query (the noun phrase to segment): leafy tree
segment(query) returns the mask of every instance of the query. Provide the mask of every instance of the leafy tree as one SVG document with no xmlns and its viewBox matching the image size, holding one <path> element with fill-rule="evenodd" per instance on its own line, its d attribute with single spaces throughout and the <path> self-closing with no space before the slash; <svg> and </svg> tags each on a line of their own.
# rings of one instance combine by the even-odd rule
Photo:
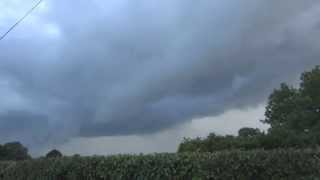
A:
<svg viewBox="0 0 320 180">
<path fill-rule="evenodd" d="M 303 104 L 305 111 L 304 111 L 307 115 L 306 120 L 307 130 L 311 131 L 311 133 L 316 133 L 320 131 L 320 66 L 316 66 L 314 69 L 308 72 L 303 73 L 301 77 L 300 92 L 301 96 L 305 99 L 306 99 L 307 103 Z"/>
<path fill-rule="evenodd" d="M 275 89 L 273 93 L 269 96 L 269 99 L 268 104 L 266 108 L 265 115 L 266 119 L 262 122 L 269 124 L 270 124 L 271 128 L 280 128 L 286 125 L 287 120 L 288 120 L 287 116 L 292 110 L 294 106 L 293 102 L 296 95 L 297 95 L 297 91 L 293 88 L 284 83 L 282 83 L 280 89 Z"/>
<path fill-rule="evenodd" d="M 199 151 L 203 152 L 206 151 L 205 144 L 204 144 L 202 139 L 200 138 L 190 139 L 192 138 L 184 138 L 184 139 L 180 144 L 178 148 L 178 152 L 201 152 Z"/>
<path fill-rule="evenodd" d="M 263 122 L 271 125 L 270 133 L 276 133 L 280 131 L 288 133 L 287 135 L 298 134 L 302 136 L 309 135 L 309 136 L 316 135 L 320 135 L 320 71 L 320 67 L 316 66 L 313 70 L 303 73 L 301 77 L 301 83 L 299 88 L 294 88 L 282 83 L 280 89 L 273 90 L 275 91 L 270 95 L 268 105 L 267 105 L 265 114 L 266 118 Z"/>
<path fill-rule="evenodd" d="M 319 103 L 320 101 L 320 94 L 319 96 L 320 88 L 320 66 L 316 66 L 315 68 L 310 71 L 304 72 L 301 77 L 300 90 L 301 91 L 303 95 L 308 96 L 312 98 L 314 103 Z M 317 105 L 313 107 L 317 110 L 320 106 L 319 104 L 315 104 Z"/>
<path fill-rule="evenodd" d="M 28 149 L 25 147 L 19 142 L 10 142 L 8 143 L 7 143 L 2 146 L 0 146 L 0 159 L 3 160 L 26 160 L 31 158 L 31 157 L 28 153 Z"/>
<path fill-rule="evenodd" d="M 238 132 L 238 136 L 241 137 L 253 137 L 261 134 L 261 131 L 257 128 L 253 128 L 243 127 L 245 128 L 241 128 Z"/>
<path fill-rule="evenodd" d="M 234 149 L 236 146 L 235 141 L 235 137 L 230 135 L 226 136 L 219 136 L 213 133 L 211 133 L 207 138 L 203 140 L 206 147 L 206 151 L 211 152 L 215 151 L 219 151 L 227 149 Z"/>
<path fill-rule="evenodd" d="M 46 158 L 59 158 L 63 156 L 61 152 L 55 149 L 53 150 L 52 150 L 46 154 Z"/>
</svg>

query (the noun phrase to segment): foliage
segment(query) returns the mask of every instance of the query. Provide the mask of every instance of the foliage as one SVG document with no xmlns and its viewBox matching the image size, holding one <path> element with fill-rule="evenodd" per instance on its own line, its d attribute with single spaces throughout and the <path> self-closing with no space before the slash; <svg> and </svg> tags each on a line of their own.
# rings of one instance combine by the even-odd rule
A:
<svg viewBox="0 0 320 180">
<path fill-rule="evenodd" d="M 211 179 L 215 180 L 234 179 L 258 179 L 262 180 L 277 179 L 314 179 L 320 177 L 320 152 L 308 150 L 283 150 L 269 151 L 257 150 L 255 151 L 233 151 L 213 153 L 192 153 L 170 154 L 138 155 L 131 156 L 129 155 L 122 155 L 103 157 L 66 157 L 55 159 L 48 159 L 42 158 L 34 160 L 23 161 L 4 166 L 0 165 L 0 177 L 4 180 L 49 180 L 53 179 L 74 180 L 88 179 L 103 180 L 113 180 L 152 179 L 156 180 L 165 179 L 187 180 L 198 179 Z"/>
<path fill-rule="evenodd" d="M 241 137 L 253 137 L 261 134 L 261 132 L 258 128 L 254 128 L 244 127 L 245 128 L 241 128 L 238 132 L 238 136 Z"/>
<path fill-rule="evenodd" d="M 1 145 L 0 146 L 0 160 L 26 160 L 31 158 L 29 154 L 28 153 L 28 149 L 25 147 L 19 142 L 12 142 Z"/>
<path fill-rule="evenodd" d="M 213 152 L 227 150 L 249 150 L 261 148 L 262 144 L 260 143 L 263 143 L 265 139 L 265 135 L 261 133 L 256 135 L 256 136 L 245 137 L 239 136 L 229 136 L 231 135 L 224 136 L 220 136 L 216 135 L 212 132 L 208 137 L 204 138 L 189 139 L 185 138 L 183 142 L 179 144 L 178 151 L 179 153 L 188 152 Z"/>
<path fill-rule="evenodd" d="M 214 152 L 228 150 L 247 150 L 262 149 L 269 150 L 281 148 L 294 148 L 298 149 L 307 148 L 318 148 L 320 141 L 320 136 L 315 136 L 311 134 L 305 134 L 303 135 L 281 130 L 277 131 L 273 131 L 273 133 L 266 134 L 262 133 L 258 134 L 255 136 L 246 137 L 238 136 L 217 136 L 212 133 L 208 137 L 204 138 L 194 138 L 196 139 L 185 138 L 183 142 L 181 142 L 178 149 L 178 153 L 191 152 Z"/>
<path fill-rule="evenodd" d="M 46 154 L 46 158 L 59 158 L 63 156 L 61 152 L 55 149 L 53 150 L 52 150 Z"/>
<path fill-rule="evenodd" d="M 301 76 L 301 80 L 300 87 L 298 88 L 289 87 L 289 86 L 283 83 L 279 89 L 274 90 L 274 92 L 270 95 L 268 105 L 267 105 L 265 114 L 266 118 L 263 122 L 267 123 L 271 125 L 270 132 L 271 133 L 282 131 L 286 132 L 289 134 L 298 134 L 302 136 L 308 135 L 316 137 L 320 135 L 319 131 L 320 129 L 320 66 L 316 66 L 315 68 L 308 72 L 304 72 Z"/>
</svg>

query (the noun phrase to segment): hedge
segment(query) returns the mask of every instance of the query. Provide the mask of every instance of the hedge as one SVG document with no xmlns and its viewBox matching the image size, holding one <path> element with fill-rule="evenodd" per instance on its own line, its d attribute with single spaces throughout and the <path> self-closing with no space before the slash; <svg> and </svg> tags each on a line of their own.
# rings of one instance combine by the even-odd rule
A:
<svg viewBox="0 0 320 180">
<path fill-rule="evenodd" d="M 14 163 L 0 163 L 0 179 L 3 180 L 110 180 L 150 180 L 198 180 L 202 179 L 223 180 L 233 179 L 234 180 L 259 180 L 286 179 L 291 180 L 300 179 L 311 180 L 320 179 L 320 152 L 313 150 L 276 150 L 272 151 L 256 150 L 254 151 L 231 151 L 212 153 L 190 153 L 139 155 L 121 155 L 102 157 L 97 156 L 91 157 L 68 157 L 47 159 L 42 158 Z"/>
</svg>

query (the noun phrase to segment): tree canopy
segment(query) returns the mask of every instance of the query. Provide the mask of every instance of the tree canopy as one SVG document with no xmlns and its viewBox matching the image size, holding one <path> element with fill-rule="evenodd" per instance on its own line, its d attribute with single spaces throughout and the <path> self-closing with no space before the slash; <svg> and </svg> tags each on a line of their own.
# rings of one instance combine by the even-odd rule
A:
<svg viewBox="0 0 320 180">
<path fill-rule="evenodd" d="M 253 137 L 258 135 L 262 133 L 261 132 L 258 128 L 254 128 L 244 127 L 245 128 L 241 128 L 238 132 L 238 136 L 241 137 Z"/>
<path fill-rule="evenodd" d="M 268 103 L 265 114 L 266 118 L 263 122 L 271 125 L 270 133 L 276 133 L 280 131 L 295 134 L 301 135 L 318 136 L 320 132 L 320 66 L 316 66 L 315 68 L 308 72 L 304 72 L 301 76 L 301 80 L 300 87 L 296 88 L 290 86 L 284 83 L 281 85 L 280 89 L 277 89 L 270 95 Z"/>
<path fill-rule="evenodd" d="M 46 154 L 46 158 L 58 158 L 63 156 L 61 152 L 55 149 L 53 150 L 52 150 Z"/>
</svg>

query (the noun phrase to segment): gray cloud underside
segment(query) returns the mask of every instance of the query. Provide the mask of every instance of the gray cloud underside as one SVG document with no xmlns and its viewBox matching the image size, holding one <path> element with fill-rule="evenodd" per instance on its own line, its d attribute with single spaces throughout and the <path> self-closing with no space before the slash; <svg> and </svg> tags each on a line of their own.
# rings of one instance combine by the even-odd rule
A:
<svg viewBox="0 0 320 180">
<path fill-rule="evenodd" d="M 271 90 L 283 81 L 293 82 L 302 71 L 320 62 L 319 58 L 320 6 L 316 0 L 289 0 L 239 1 L 205 0 L 198 1 L 178 0 L 151 1 L 147 0 L 131 1 L 127 0 L 102 2 L 99 5 L 82 0 L 72 3 L 68 1 L 56 0 L 49 3 L 51 10 L 41 19 L 58 24 L 62 35 L 56 40 L 29 31 L 26 27 L 15 32 L 31 35 L 24 38 L 15 37 L 14 31 L 6 40 L 0 42 L 0 89 L 1 97 L 0 108 L 1 140 L 20 139 L 30 144 L 40 144 L 44 142 L 59 142 L 75 136 L 90 137 L 152 133 L 187 122 L 194 118 L 218 115 L 228 110 L 252 107 L 265 101 Z"/>
</svg>

